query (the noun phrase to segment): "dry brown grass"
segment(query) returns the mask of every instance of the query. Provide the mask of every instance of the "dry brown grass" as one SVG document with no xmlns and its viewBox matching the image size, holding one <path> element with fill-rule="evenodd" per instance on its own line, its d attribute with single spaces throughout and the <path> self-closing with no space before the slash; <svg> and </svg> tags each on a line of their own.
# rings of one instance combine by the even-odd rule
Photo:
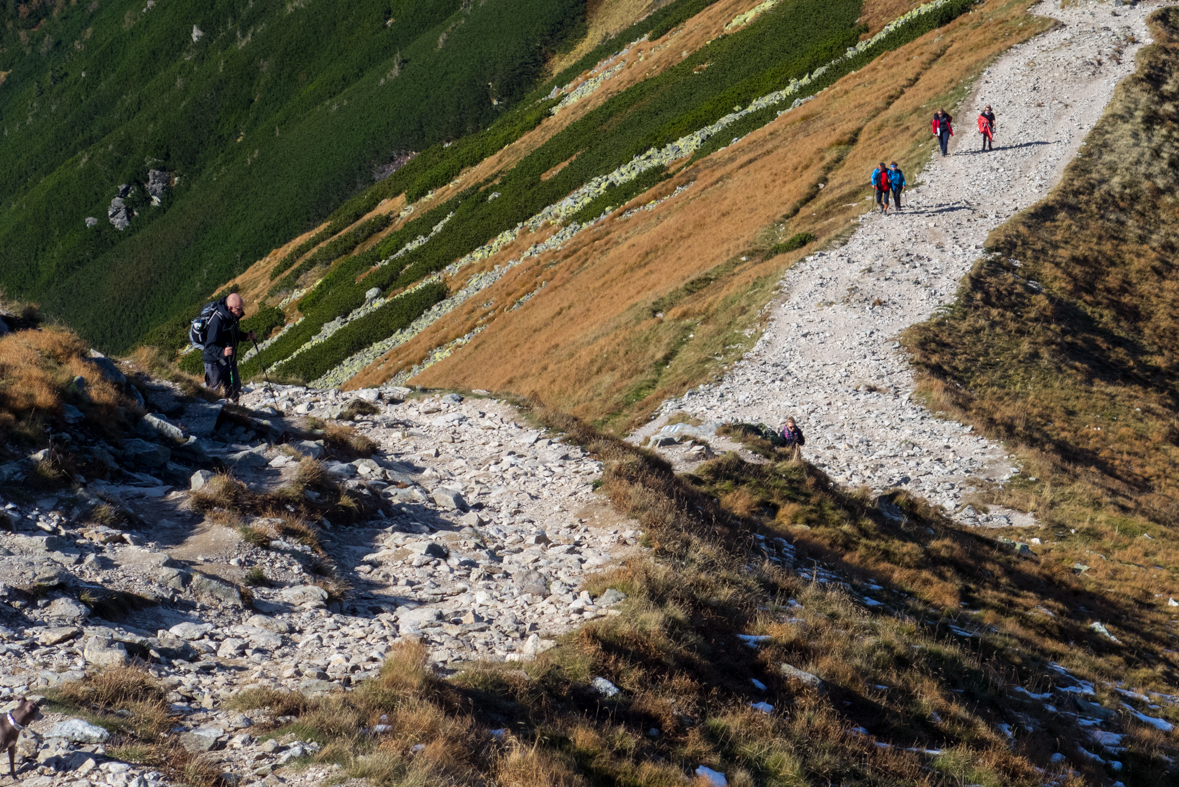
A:
<svg viewBox="0 0 1179 787">
<path fill-rule="evenodd" d="M 65 684 L 58 690 L 55 700 L 95 712 L 103 717 L 112 717 L 128 728 L 138 740 L 149 743 L 158 743 L 171 725 L 164 689 L 140 666 L 110 668 L 92 673 L 82 680 Z"/>
<path fill-rule="evenodd" d="M 46 327 L 15 331 L 0 339 L 0 436 L 18 437 L 34 444 L 44 442 L 44 426 L 62 418 L 64 405 L 68 403 L 80 409 L 86 417 L 86 424 L 106 434 L 115 434 L 124 422 L 123 409 L 133 407 L 119 390 L 102 376 L 95 365 L 88 362 L 88 348 L 79 337 L 64 328 Z"/>
</svg>

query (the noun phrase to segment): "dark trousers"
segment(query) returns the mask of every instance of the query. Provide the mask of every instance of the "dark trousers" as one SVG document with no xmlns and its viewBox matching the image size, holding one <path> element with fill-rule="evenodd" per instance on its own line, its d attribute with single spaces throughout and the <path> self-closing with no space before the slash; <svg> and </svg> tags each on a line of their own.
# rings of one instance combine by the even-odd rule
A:
<svg viewBox="0 0 1179 787">
<path fill-rule="evenodd" d="M 982 150 L 987 151 L 988 147 L 993 150 L 993 140 L 991 136 L 986 134 L 982 134 Z"/>
<path fill-rule="evenodd" d="M 886 209 L 888 206 L 888 199 L 889 191 L 884 189 L 876 188 L 876 204 Z"/>
<path fill-rule="evenodd" d="M 241 388 L 240 377 L 237 366 L 236 355 L 217 363 L 204 363 L 206 387 L 225 398 L 236 400 Z"/>
<path fill-rule="evenodd" d="M 948 130 L 942 130 L 939 134 L 939 142 L 942 156 L 947 155 L 947 150 L 950 134 Z"/>
<path fill-rule="evenodd" d="M 901 202 L 900 197 L 901 193 L 901 189 L 897 188 L 893 188 L 891 192 L 894 204 L 897 209 L 901 209 Z"/>
</svg>

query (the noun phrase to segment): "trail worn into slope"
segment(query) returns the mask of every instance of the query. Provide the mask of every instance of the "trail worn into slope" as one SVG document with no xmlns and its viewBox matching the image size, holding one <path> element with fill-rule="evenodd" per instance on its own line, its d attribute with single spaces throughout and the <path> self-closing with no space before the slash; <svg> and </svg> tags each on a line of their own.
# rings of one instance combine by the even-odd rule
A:
<svg viewBox="0 0 1179 787">
<path fill-rule="evenodd" d="M 869 213 L 846 245 L 808 257 L 790 270 L 779 285 L 782 293 L 763 336 L 751 352 L 718 383 L 703 386 L 663 405 L 660 416 L 631 436 L 636 441 L 659 432 L 672 412 L 684 411 L 705 420 L 778 423 L 793 414 L 808 435 L 807 457 L 841 483 L 878 489 L 900 486 L 912 489 L 953 511 L 964 523 L 999 526 L 1031 518 L 1006 511 L 977 512 L 962 501 L 977 482 L 1001 482 L 1015 473 L 1002 446 L 971 434 L 968 427 L 936 417 L 914 399 L 914 373 L 895 339 L 904 328 L 927 319 L 937 308 L 953 301 L 958 284 L 980 253 L 989 231 L 1042 198 L 1055 184 L 1108 103 L 1118 82 L 1134 71 L 1134 54 L 1149 37 L 1144 20 L 1154 5 L 1112 10 L 1107 4 L 1083 3 L 1063 10 L 1043 2 L 1033 11 L 1056 18 L 1063 24 L 1003 56 L 983 74 L 973 94 L 957 112 L 956 132 L 948 158 L 936 155 L 906 196 L 903 211 L 884 216 Z M 989 102 L 998 114 L 995 151 L 981 153 L 975 124 L 976 112 Z"/>
</svg>

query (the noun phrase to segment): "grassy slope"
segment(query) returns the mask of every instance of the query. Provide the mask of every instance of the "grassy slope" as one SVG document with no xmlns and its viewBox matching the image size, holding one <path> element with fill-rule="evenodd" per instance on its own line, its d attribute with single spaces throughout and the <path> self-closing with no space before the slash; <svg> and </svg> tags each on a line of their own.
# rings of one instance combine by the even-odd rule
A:
<svg viewBox="0 0 1179 787">
<path fill-rule="evenodd" d="M 1110 107 L 1052 195 L 994 232 L 988 242 L 991 255 L 978 263 L 948 313 L 910 332 L 908 343 L 919 366 L 929 373 L 923 385 L 934 409 L 943 409 L 1016 447 L 1025 471 L 1020 481 L 990 493 L 986 500 L 1032 509 L 1046 526 L 1044 559 L 1066 569 L 1076 564 L 1089 566 L 1079 581 L 1109 600 L 1131 601 L 1151 622 L 1150 637 L 1174 638 L 1172 616 L 1164 614 L 1168 598 L 1179 593 L 1179 555 L 1172 542 L 1179 521 L 1177 383 L 1179 280 L 1173 258 L 1179 243 L 1179 212 L 1173 195 L 1176 181 L 1176 76 L 1179 72 L 1179 14 L 1168 8 L 1154 16 L 1155 43 L 1141 52 L 1139 72 L 1121 84 Z M 1174 669 L 1174 656 L 1160 656 L 1160 669 Z"/>
<path fill-rule="evenodd" d="M 26 4 L 3 31 L 0 70 L 9 71 L 0 100 L 7 141 L 0 153 L 0 239 L 7 252 L 0 283 L 16 296 L 33 297 L 88 337 L 109 348 L 127 348 L 149 328 L 186 309 L 282 240 L 319 221 L 356 190 L 372 182 L 372 169 L 401 152 L 467 134 L 491 122 L 534 85 L 552 48 L 577 31 L 585 10 L 581 0 L 462 4 L 445 0 L 426 4 L 372 0 L 350 4 L 259 2 L 170 2 L 144 11 L 141 3 L 117 0 L 100 4 Z M 180 183 L 159 208 L 145 207 L 122 234 L 105 222 L 105 210 L 118 184 L 145 180 L 147 166 L 160 166 L 180 176 Z M 196 43 L 189 35 L 195 23 L 206 34 Z M 86 215 L 101 219 L 94 229 L 83 226 Z"/>
<path fill-rule="evenodd" d="M 357 385 L 372 384 L 421 359 L 427 351 L 485 322 L 488 329 L 452 356 L 414 379 L 424 384 L 532 392 L 551 405 L 621 430 L 643 419 L 660 401 L 708 378 L 752 344 L 763 307 L 784 270 L 803 253 L 775 254 L 774 245 L 799 232 L 809 232 L 826 243 L 849 231 L 862 209 L 864 177 L 885 148 L 913 174 L 927 157 L 931 145 L 923 123 L 933 104 L 951 104 L 964 95 L 970 80 L 997 53 L 1040 29 L 1043 23 L 1024 16 L 1025 2 L 992 2 L 847 77 L 805 106 L 736 144 L 677 172 L 672 185 L 696 181 L 691 190 L 654 213 L 584 233 L 558 254 L 546 254 L 516 269 L 483 297 L 388 356 L 383 366 L 352 381 Z M 544 282 L 550 282 L 527 306 L 506 316 L 493 313 Z"/>
</svg>

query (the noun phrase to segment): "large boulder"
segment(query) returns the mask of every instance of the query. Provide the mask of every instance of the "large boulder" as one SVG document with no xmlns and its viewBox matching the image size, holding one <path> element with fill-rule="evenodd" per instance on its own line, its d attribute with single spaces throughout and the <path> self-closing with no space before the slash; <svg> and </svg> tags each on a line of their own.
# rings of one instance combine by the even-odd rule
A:
<svg viewBox="0 0 1179 787">
<path fill-rule="evenodd" d="M 228 606 L 241 608 L 243 604 L 240 591 L 232 585 L 202 574 L 194 574 L 190 584 L 190 588 L 194 596 Z"/>
<path fill-rule="evenodd" d="M 327 590 L 315 585 L 303 585 L 286 588 L 281 593 L 282 600 L 294 606 L 309 605 L 313 607 L 323 607 L 328 597 Z"/>
<path fill-rule="evenodd" d="M 133 438 L 123 442 L 123 458 L 130 463 L 139 464 L 151 468 L 162 467 L 171 459 L 171 453 L 168 448 L 137 438 Z"/>
<path fill-rule="evenodd" d="M 100 667 L 117 667 L 126 665 L 129 661 L 130 657 L 124 644 L 116 641 L 109 637 L 94 636 L 87 639 L 84 645 L 83 656 L 87 663 Z"/>
</svg>

